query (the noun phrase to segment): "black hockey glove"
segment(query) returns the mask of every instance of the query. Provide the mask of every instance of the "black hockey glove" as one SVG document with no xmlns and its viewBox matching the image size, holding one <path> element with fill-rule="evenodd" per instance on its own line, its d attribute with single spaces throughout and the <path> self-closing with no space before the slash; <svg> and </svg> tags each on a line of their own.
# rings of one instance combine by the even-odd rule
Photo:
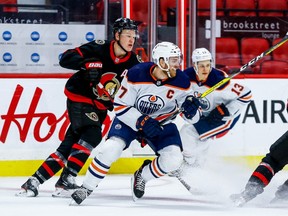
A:
<svg viewBox="0 0 288 216">
<path fill-rule="evenodd" d="M 139 117 L 136 123 L 136 128 L 139 130 L 143 131 L 144 135 L 148 137 L 146 138 L 152 138 L 158 136 L 162 133 L 162 128 L 157 120 L 156 120 L 152 118 L 147 115 L 143 115 Z"/>
<path fill-rule="evenodd" d="M 191 94 L 190 96 L 187 96 L 183 104 L 182 105 L 181 109 L 183 110 L 182 112 L 187 119 L 191 119 L 196 115 L 198 108 L 199 110 L 200 104 L 199 100 L 195 97 L 194 98 Z"/>
<path fill-rule="evenodd" d="M 88 61 L 84 62 L 84 67 L 87 72 L 88 77 L 89 81 L 91 81 L 94 85 L 99 83 L 102 75 L 102 62 L 100 61 L 95 60 L 93 61 Z"/>
<path fill-rule="evenodd" d="M 215 122 L 220 122 L 223 118 L 224 116 L 228 116 L 230 115 L 229 111 L 223 103 L 220 105 L 219 105 L 212 110 L 206 118 L 206 119 L 212 123 Z"/>
</svg>

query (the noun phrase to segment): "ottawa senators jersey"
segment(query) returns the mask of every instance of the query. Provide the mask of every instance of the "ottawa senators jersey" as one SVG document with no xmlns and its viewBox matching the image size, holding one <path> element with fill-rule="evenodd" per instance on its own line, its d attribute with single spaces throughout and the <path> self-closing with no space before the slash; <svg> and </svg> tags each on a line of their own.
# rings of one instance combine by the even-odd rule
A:
<svg viewBox="0 0 288 216">
<path fill-rule="evenodd" d="M 114 110 L 118 119 L 136 131 L 136 120 L 143 114 L 147 115 L 160 121 L 175 113 L 185 100 L 188 95 L 193 95 L 193 93 L 189 79 L 181 70 L 177 70 L 177 73 L 175 77 L 164 80 L 156 80 L 152 74 L 153 70 L 157 65 L 151 62 L 145 62 L 137 65 L 129 69 L 122 82 L 121 88 L 117 93 L 115 97 Z M 199 120 L 200 114 L 200 113 L 195 117 L 195 121 Z"/>
<path fill-rule="evenodd" d="M 68 69 L 79 70 L 70 77 L 65 86 L 65 94 L 71 101 L 95 104 L 100 109 L 105 109 L 112 106 L 111 99 L 104 93 L 103 89 L 110 94 L 111 98 L 113 98 L 118 90 L 123 77 L 121 75 L 123 71 L 141 62 L 141 59 L 133 52 L 129 52 L 122 58 L 115 57 L 113 46 L 116 41 L 95 40 L 74 49 L 70 49 L 63 53 L 60 62 L 61 66 Z M 93 86 L 87 77 L 87 71 L 83 69 L 85 61 L 86 62 L 90 60 L 97 59 L 102 62 L 102 69 L 103 73 L 100 81 L 100 85 Z"/>
</svg>

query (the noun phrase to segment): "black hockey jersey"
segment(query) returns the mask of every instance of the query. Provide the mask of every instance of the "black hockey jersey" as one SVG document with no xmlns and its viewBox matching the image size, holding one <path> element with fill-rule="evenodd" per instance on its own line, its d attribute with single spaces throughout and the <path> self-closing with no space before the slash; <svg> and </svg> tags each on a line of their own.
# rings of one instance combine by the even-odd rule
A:
<svg viewBox="0 0 288 216">
<path fill-rule="evenodd" d="M 65 86 L 65 94 L 71 101 L 95 104 L 99 109 L 103 110 L 112 106 L 111 97 L 113 99 L 120 86 L 120 84 L 123 78 L 121 75 L 123 71 L 141 62 L 141 60 L 134 52 L 129 52 L 122 58 L 118 58 L 115 56 L 113 46 L 116 41 L 95 40 L 74 49 L 70 49 L 63 53 L 60 62 L 61 66 L 68 69 L 79 70 L 69 78 Z M 94 86 L 87 77 L 87 72 L 84 68 L 84 63 L 90 60 L 96 59 L 102 62 L 103 67 L 102 68 L 103 72 L 99 85 Z M 110 94 L 111 98 L 106 96 L 107 92 Z"/>
</svg>

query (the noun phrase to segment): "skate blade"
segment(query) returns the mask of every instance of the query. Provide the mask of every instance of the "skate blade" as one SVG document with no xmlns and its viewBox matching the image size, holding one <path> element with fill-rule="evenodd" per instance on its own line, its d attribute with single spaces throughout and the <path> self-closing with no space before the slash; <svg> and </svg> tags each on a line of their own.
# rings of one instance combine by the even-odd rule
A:
<svg viewBox="0 0 288 216">
<path fill-rule="evenodd" d="M 69 205 L 70 206 L 78 206 L 80 204 L 77 204 L 75 200 L 72 198 L 71 199 Z"/>
<path fill-rule="evenodd" d="M 57 198 L 71 198 L 72 193 L 76 190 L 72 189 L 70 190 L 66 190 L 62 188 L 56 188 L 56 190 L 52 193 L 52 197 Z"/>
<path fill-rule="evenodd" d="M 15 194 L 15 196 L 22 197 L 35 197 L 35 195 L 33 191 L 29 190 L 25 191 L 27 190 L 21 189 L 21 191 L 19 191 L 19 192 Z"/>
</svg>

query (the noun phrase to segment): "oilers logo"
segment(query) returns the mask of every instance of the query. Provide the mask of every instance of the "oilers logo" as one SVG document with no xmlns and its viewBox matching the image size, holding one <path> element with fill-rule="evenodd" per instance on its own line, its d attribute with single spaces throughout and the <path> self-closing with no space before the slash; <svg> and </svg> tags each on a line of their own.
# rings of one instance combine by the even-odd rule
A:
<svg viewBox="0 0 288 216">
<path fill-rule="evenodd" d="M 194 97 L 195 97 L 199 98 L 200 104 L 201 102 L 201 107 L 203 111 L 209 110 L 210 106 L 210 102 L 205 98 L 200 98 L 201 95 L 202 94 L 196 91 L 194 93 Z"/>
<path fill-rule="evenodd" d="M 138 109 L 141 113 L 149 115 L 150 114 L 152 114 L 156 112 L 164 107 L 164 100 L 160 97 L 156 95 L 154 95 L 148 94 L 150 95 L 145 95 L 141 97 L 136 101 L 136 105 Z"/>
</svg>

